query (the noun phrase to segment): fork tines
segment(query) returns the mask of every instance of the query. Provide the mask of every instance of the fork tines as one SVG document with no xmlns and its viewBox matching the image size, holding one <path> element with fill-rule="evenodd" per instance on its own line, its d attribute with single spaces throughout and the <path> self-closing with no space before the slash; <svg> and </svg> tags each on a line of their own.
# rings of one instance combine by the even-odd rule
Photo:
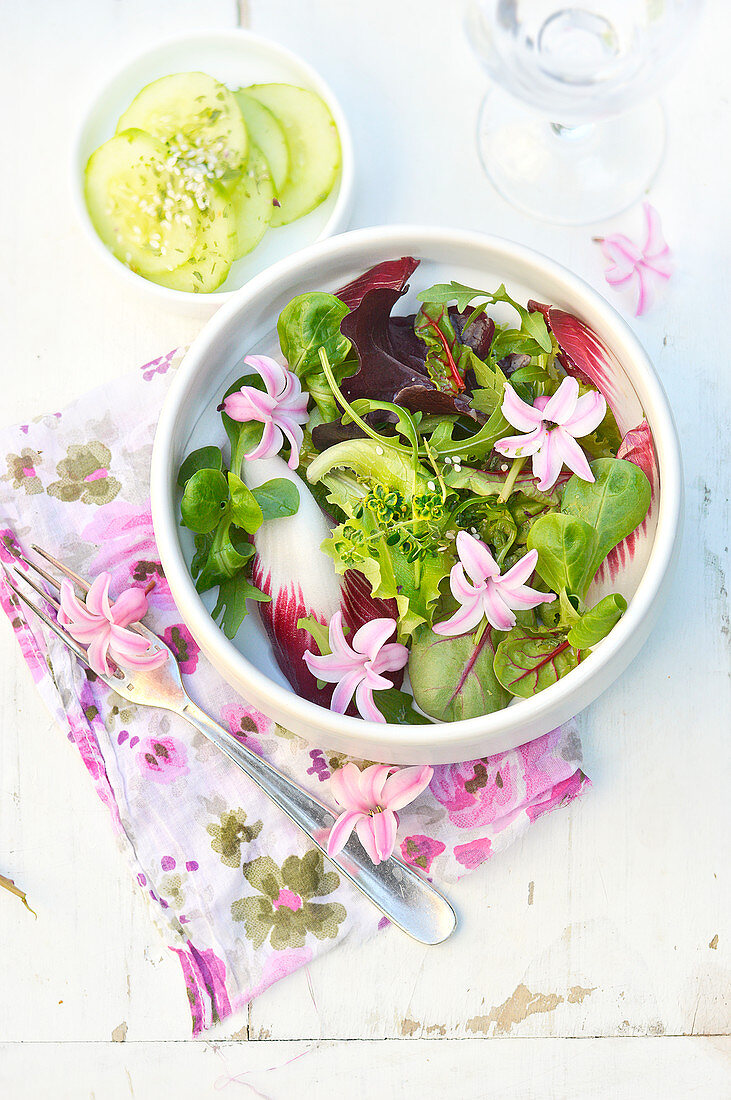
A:
<svg viewBox="0 0 731 1100">
<path fill-rule="evenodd" d="M 49 615 L 17 585 L 13 574 L 21 579 L 58 613 L 61 609 L 58 600 L 24 570 L 15 565 L 12 574 L 7 564 L 2 562 L 7 584 L 17 597 L 43 621 L 85 665 L 89 665 L 86 650 L 75 641 L 58 621 Z M 32 543 L 31 549 L 62 573 L 85 593 L 89 591 L 89 584 L 66 566 L 40 547 Z M 16 558 L 54 589 L 56 593 L 60 593 L 60 585 L 58 580 L 44 568 L 20 552 Z M 116 668 L 112 674 L 117 678 L 123 678 L 124 674 Z"/>
</svg>

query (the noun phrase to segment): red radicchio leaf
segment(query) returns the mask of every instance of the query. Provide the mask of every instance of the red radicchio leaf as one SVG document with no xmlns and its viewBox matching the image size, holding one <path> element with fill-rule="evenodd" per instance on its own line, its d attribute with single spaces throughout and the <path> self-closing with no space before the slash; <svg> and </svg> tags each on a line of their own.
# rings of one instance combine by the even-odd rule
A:
<svg viewBox="0 0 731 1100">
<path fill-rule="evenodd" d="M 597 334 L 576 316 L 566 311 L 530 300 L 527 309 L 542 312 L 560 348 L 559 361 L 568 374 L 580 381 L 594 386 L 602 393 L 610 407 L 620 430 L 624 434 L 637 424 L 642 414 L 641 406 L 627 377 L 615 355 L 600 339 Z"/>
<path fill-rule="evenodd" d="M 362 574 L 351 570 L 342 578 L 335 572 L 334 563 L 320 548 L 331 526 L 306 485 L 280 457 L 244 463 L 244 478 L 251 489 L 274 477 L 286 477 L 297 486 L 300 496 L 300 508 L 294 516 L 264 523 L 254 535 L 255 555 L 252 568 L 252 582 L 272 599 L 256 606 L 270 641 L 279 667 L 297 694 L 324 707 L 329 707 L 334 685 L 328 684 L 321 688 L 303 660 L 304 651 L 313 649 L 314 642 L 309 632 L 296 626 L 300 618 L 312 617 L 327 626 L 334 613 L 342 609 L 345 625 L 353 632 L 373 618 L 386 617 L 397 619 L 396 601 L 375 599 L 371 596 L 370 585 Z M 394 680 L 400 686 L 402 675 Z"/>
<path fill-rule="evenodd" d="M 334 685 L 328 683 L 321 689 L 302 658 L 305 651 L 312 648 L 313 640 L 309 632 L 296 626 L 300 618 L 313 616 L 326 626 L 330 616 L 312 607 L 305 597 L 300 586 L 292 584 L 281 587 L 273 585 L 271 571 L 266 571 L 262 557 L 257 553 L 252 566 L 252 579 L 254 584 L 271 597 L 271 602 L 258 604 L 259 615 L 269 637 L 278 664 L 283 674 L 299 696 L 329 708 Z"/>
<path fill-rule="evenodd" d="M 613 548 L 598 570 L 596 580 L 600 582 L 615 579 L 618 575 L 633 559 L 637 551 L 638 543 L 647 536 L 649 524 L 654 520 L 659 482 L 659 471 L 651 432 L 647 420 L 643 419 L 637 427 L 627 432 L 617 453 L 617 458 L 631 462 L 643 470 L 651 484 L 651 500 L 647 515 L 641 524 L 623 540 Z"/>
<path fill-rule="evenodd" d="M 560 348 L 559 360 L 568 374 L 597 388 L 606 400 L 624 437 L 616 457 L 632 462 L 644 471 L 650 482 L 652 495 L 649 510 L 641 525 L 614 548 L 599 568 L 593 583 L 599 589 L 622 576 L 624 588 L 631 589 L 634 577 L 627 575 L 632 571 L 639 576 L 644 568 L 642 549 L 647 553 L 651 545 L 651 537 L 656 521 L 657 498 L 659 487 L 659 471 L 651 432 L 634 389 L 615 354 L 603 343 L 595 332 L 574 315 L 555 307 L 529 300 L 528 309 L 542 312 Z"/>
<path fill-rule="evenodd" d="M 373 289 L 386 288 L 401 291 L 410 277 L 419 265 L 419 261 L 412 257 L 403 257 L 396 260 L 385 261 L 373 267 L 356 278 L 336 292 L 336 296 L 352 310 L 356 309 L 361 303 L 366 292 Z"/>
<path fill-rule="evenodd" d="M 344 573 L 342 595 L 342 609 L 345 622 L 353 633 L 366 623 L 375 618 L 392 618 L 396 623 L 398 616 L 398 607 L 395 599 L 383 599 L 372 596 L 370 583 L 364 575 L 357 570 L 351 569 Z M 403 670 L 393 673 L 388 673 L 388 678 L 393 680 L 396 687 L 401 687 L 403 679 Z"/>
</svg>

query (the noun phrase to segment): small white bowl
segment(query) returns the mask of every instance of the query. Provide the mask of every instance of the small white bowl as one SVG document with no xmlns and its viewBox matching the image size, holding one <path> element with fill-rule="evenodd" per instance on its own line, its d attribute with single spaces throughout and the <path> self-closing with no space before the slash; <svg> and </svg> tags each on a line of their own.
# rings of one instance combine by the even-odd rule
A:
<svg viewBox="0 0 731 1100">
<path fill-rule="evenodd" d="M 200 646 L 225 678 L 247 700 L 286 727 L 321 747 L 344 751 L 362 758 L 398 763 L 438 763 L 469 759 L 509 749 L 548 732 L 592 702 L 632 662 L 656 620 L 678 548 L 683 494 L 679 444 L 668 402 L 653 368 L 630 328 L 594 290 L 558 264 L 520 245 L 478 234 L 422 227 L 381 227 L 351 232 L 309 248 L 256 277 L 209 322 L 192 345 L 171 385 L 158 425 L 152 461 L 151 484 L 153 522 L 162 564 L 178 609 Z M 631 561 L 608 586 L 628 598 L 628 610 L 612 631 L 574 671 L 538 694 L 493 714 L 459 722 L 427 725 L 378 724 L 334 713 L 296 696 L 277 667 L 256 613 L 248 616 L 234 642 L 228 640 L 210 616 L 210 599 L 197 595 L 188 570 L 192 547 L 180 525 L 176 476 L 181 461 L 191 449 L 226 439 L 216 408 L 226 387 L 242 373 L 241 362 L 247 353 L 279 354 L 275 321 L 287 301 L 305 289 L 335 290 L 379 261 L 410 254 L 421 260 L 408 296 L 399 303 L 399 314 L 413 310 L 415 292 L 436 282 L 456 281 L 489 289 L 505 281 L 511 294 L 521 302 L 531 298 L 572 311 L 589 326 L 612 352 L 612 391 L 621 398 L 626 429 L 638 423 L 644 413 L 652 430 L 661 487 Z M 593 600 L 602 594 L 594 585 Z"/>
<path fill-rule="evenodd" d="M 72 161 L 72 190 L 79 217 L 97 254 L 130 285 L 167 304 L 201 316 L 209 316 L 249 280 L 270 265 L 315 242 L 339 233 L 348 225 L 353 199 L 354 161 L 352 142 L 347 120 L 332 90 L 311 66 L 286 48 L 243 29 L 195 34 L 168 40 L 136 57 L 117 71 L 94 98 L 74 141 Z M 202 71 L 232 87 L 271 82 L 288 83 L 315 91 L 326 102 L 338 128 L 341 146 L 341 172 L 329 196 L 318 208 L 289 225 L 267 231 L 258 246 L 249 254 L 234 263 L 225 283 L 214 293 L 196 294 L 163 287 L 131 271 L 106 248 L 93 227 L 84 198 L 84 170 L 93 150 L 113 136 L 119 118 L 143 86 L 164 75 L 187 71 Z"/>
</svg>

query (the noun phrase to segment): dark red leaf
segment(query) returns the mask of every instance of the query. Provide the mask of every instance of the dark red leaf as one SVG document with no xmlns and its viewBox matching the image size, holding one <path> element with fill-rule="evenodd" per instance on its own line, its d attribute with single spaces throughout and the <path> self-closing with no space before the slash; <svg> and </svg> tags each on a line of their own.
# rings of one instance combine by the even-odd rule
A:
<svg viewBox="0 0 731 1100">
<path fill-rule="evenodd" d="M 409 256 L 394 260 L 385 261 L 373 267 L 335 292 L 337 297 L 353 310 L 359 306 L 366 292 L 374 289 L 385 288 L 401 291 L 421 261 Z"/>
</svg>

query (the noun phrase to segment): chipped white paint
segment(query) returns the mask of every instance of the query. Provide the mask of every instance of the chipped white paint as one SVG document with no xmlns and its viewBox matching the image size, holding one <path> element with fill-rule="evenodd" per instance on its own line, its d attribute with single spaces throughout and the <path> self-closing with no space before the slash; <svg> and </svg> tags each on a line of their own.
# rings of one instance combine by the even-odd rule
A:
<svg viewBox="0 0 731 1100">
<path fill-rule="evenodd" d="M 376 1060 L 384 1099 L 449 1090 L 459 1070 L 462 1096 L 485 1096 L 484 1080 L 499 1079 L 505 1097 L 721 1096 L 724 1088 L 721 1040 L 702 1037 L 728 1032 L 727 812 L 729 700 L 728 521 L 727 333 L 730 157 L 724 141 L 731 80 L 724 58 L 731 11 L 719 6 L 669 97 L 671 126 L 668 157 L 652 194 L 680 263 L 665 300 L 634 326 L 656 362 L 673 403 L 685 449 L 688 531 L 680 573 L 662 623 L 634 665 L 581 720 L 587 769 L 596 787 L 582 803 L 539 823 L 520 844 L 453 890 L 463 923 L 452 943 L 428 950 L 389 932 L 363 948 L 351 943 L 271 989 L 211 1040 L 184 1044 L 190 1027 L 180 971 L 158 939 L 75 751 L 51 724 L 19 660 L 7 626 L 0 623 L 0 870 L 27 892 L 38 921 L 12 896 L 0 890 L 0 1088 L 4 1095 L 104 1096 L 219 1095 L 214 1086 L 231 1078 L 270 1097 L 363 1095 Z M 473 146 L 473 123 L 484 80 L 464 43 L 456 5 L 429 0 L 343 4 L 335 0 L 211 0 L 203 10 L 198 0 L 79 0 L 67 7 L 45 3 L 8 6 L 2 18 L 7 57 L 0 78 L 8 101 L 23 86 L 23 108 L 5 118 L 5 147 L 24 151 L 4 164 L 3 275 L 3 422 L 24 420 L 193 337 L 200 324 L 124 294 L 110 274 L 100 269 L 74 222 L 64 184 L 70 136 L 86 93 L 120 59 L 170 31 L 234 25 L 239 8 L 248 11 L 252 27 L 298 50 L 319 68 L 341 97 L 356 138 L 359 179 L 354 225 L 391 221 L 444 223 L 496 232 L 548 252 L 604 291 L 600 258 L 587 230 L 561 230 L 528 222 L 498 199 L 480 174 Z M 634 228 L 630 214 L 596 230 Z M 30 47 L 42 81 L 27 79 Z"/>
</svg>

